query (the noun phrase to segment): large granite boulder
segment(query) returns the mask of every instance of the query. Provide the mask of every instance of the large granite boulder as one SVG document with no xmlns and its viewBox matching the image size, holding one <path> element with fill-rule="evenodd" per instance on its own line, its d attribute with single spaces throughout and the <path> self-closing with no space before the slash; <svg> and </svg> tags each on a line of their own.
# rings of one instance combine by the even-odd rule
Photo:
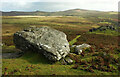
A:
<svg viewBox="0 0 120 77">
<path fill-rule="evenodd" d="M 39 52 L 37 53 L 45 55 L 45 57 L 52 61 L 56 61 L 60 60 L 60 59 L 65 57 L 70 51 L 69 44 L 66 37 L 66 34 L 60 31 L 53 29 L 49 27 L 43 26 L 45 27 L 36 28 L 38 27 L 30 27 L 22 31 L 19 31 L 14 34 L 14 41 L 16 48 L 21 49 L 23 51 L 30 51 Z"/>
</svg>

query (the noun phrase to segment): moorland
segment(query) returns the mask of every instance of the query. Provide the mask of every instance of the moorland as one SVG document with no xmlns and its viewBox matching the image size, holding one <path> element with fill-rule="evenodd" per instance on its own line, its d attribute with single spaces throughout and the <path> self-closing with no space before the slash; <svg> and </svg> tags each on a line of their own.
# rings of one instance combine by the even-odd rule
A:
<svg viewBox="0 0 120 77">
<path fill-rule="evenodd" d="M 2 45 L 3 43 L 2 49 L 2 53 L 14 53 L 19 51 L 19 50 L 15 48 L 15 46 L 13 42 L 13 34 L 18 31 L 23 30 L 23 29 L 31 26 L 35 26 L 39 27 L 44 26 L 48 26 L 54 28 L 63 32 L 67 35 L 67 38 L 71 46 L 74 45 L 79 45 L 85 43 L 86 43 L 92 46 L 90 49 L 86 49 L 82 55 L 69 55 L 67 56 L 74 60 L 74 63 L 70 65 L 62 65 L 59 61 L 55 63 L 51 64 L 44 56 L 36 53 L 31 52 L 27 53 L 22 56 L 18 58 L 10 59 L 2 59 L 2 74 L 5 75 L 118 75 L 120 70 L 119 69 L 119 61 L 120 51 L 119 36 L 120 38 L 118 31 L 114 31 L 110 30 L 104 31 L 89 32 L 89 29 L 101 27 L 99 26 L 110 26 L 110 25 L 114 26 L 118 28 L 118 13 L 116 12 L 106 12 L 89 10 L 77 9 L 73 9 L 71 10 L 62 11 L 56 12 L 43 12 L 39 11 L 33 12 L 18 12 L 14 11 L 10 12 L 1 12 L 3 13 L 2 20 Z M 71 48 L 70 52 L 74 52 Z"/>
</svg>

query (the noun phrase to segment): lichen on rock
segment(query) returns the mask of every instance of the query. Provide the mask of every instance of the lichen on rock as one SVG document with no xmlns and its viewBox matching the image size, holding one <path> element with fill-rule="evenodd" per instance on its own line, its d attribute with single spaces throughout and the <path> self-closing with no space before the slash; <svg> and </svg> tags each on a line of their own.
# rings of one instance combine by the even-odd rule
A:
<svg viewBox="0 0 120 77">
<path fill-rule="evenodd" d="M 45 55 L 45 57 L 52 61 L 57 61 L 66 56 L 70 51 L 69 44 L 67 40 L 66 34 L 62 32 L 55 29 L 53 29 L 49 27 L 43 26 L 45 27 L 36 28 L 38 27 L 30 27 L 22 31 L 19 31 L 14 34 L 14 41 L 16 48 L 21 49 L 23 51 L 27 51 L 31 50 L 39 53 L 39 54 L 43 53 L 41 54 Z"/>
</svg>

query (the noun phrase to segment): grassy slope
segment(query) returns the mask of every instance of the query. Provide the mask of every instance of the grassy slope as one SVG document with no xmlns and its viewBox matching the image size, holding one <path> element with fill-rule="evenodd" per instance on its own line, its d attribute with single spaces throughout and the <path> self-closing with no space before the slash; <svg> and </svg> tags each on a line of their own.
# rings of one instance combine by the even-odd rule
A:
<svg viewBox="0 0 120 77">
<path fill-rule="evenodd" d="M 90 21 L 86 20 L 88 19 L 84 19 L 80 17 L 29 17 L 31 18 L 27 17 L 3 17 L 3 22 L 2 20 L 3 26 L 3 36 L 11 35 L 12 34 L 19 30 L 20 30 L 26 27 L 32 26 L 34 25 L 38 27 L 43 26 L 49 26 L 63 31 L 67 31 L 65 32 L 68 33 L 67 30 L 73 29 L 72 30 L 72 31 L 75 30 L 87 30 L 91 28 L 92 28 L 89 24 Z M 9 31 L 8 32 L 8 33 L 5 32 Z M 81 27 L 82 25 L 82 29 Z M 94 26 L 94 23 L 93 24 Z M 7 29 L 8 28 L 10 29 Z"/>
<path fill-rule="evenodd" d="M 31 75 L 29 74 L 36 75 L 50 75 L 54 74 L 59 75 L 79 75 L 80 73 L 82 74 L 86 74 L 86 72 L 81 70 L 78 71 L 78 70 L 71 69 L 71 66 L 73 65 L 65 65 L 53 64 L 49 64 L 49 60 L 48 62 L 44 57 L 44 56 L 34 53 L 35 54 L 31 53 L 26 53 L 23 57 L 16 59 L 3 59 L 3 64 L 4 62 L 3 67 L 3 75 L 5 71 L 4 72 L 4 68 L 8 68 L 8 71 L 7 69 L 6 73 L 10 73 L 15 70 L 17 70 L 15 69 L 20 70 L 15 73 L 13 74 L 16 75 Z M 27 66 L 29 69 L 26 69 Z M 32 67 L 30 66 L 31 64 L 32 66 Z M 88 74 L 90 74 L 89 71 Z"/>
<path fill-rule="evenodd" d="M 2 17 L 3 21 L 2 19 L 3 31 L 3 36 L 7 36 L 11 35 L 17 31 L 30 26 L 36 25 L 37 27 L 44 26 L 49 26 L 55 28 L 59 30 L 63 30 L 61 31 L 65 32 L 65 30 L 67 34 L 69 32 L 67 32 L 68 30 L 72 29 L 71 32 L 71 34 L 73 30 L 86 31 L 87 31 L 92 28 L 95 27 L 95 28 L 100 26 L 112 24 L 111 25 L 117 26 L 117 19 L 115 18 L 110 19 L 112 18 L 99 17 L 98 18 L 96 17 L 90 17 L 88 16 L 87 18 L 83 17 L 16 17 L 4 16 Z M 10 29 L 7 29 L 8 28 Z"/>
<path fill-rule="evenodd" d="M 94 70 L 94 73 L 88 72 L 84 70 L 81 70 L 80 68 L 83 68 L 82 64 L 79 68 L 80 69 L 72 69 L 72 67 L 75 65 L 62 65 L 60 64 L 62 63 L 58 62 L 51 64 L 52 63 L 48 61 L 43 55 L 35 53 L 36 52 L 30 52 L 30 51 L 26 53 L 21 57 L 16 59 L 3 59 L 3 70 L 2 68 L 3 72 L 1 73 L 8 75 L 6 74 L 11 75 L 54 75 L 52 74 L 57 75 L 87 75 L 85 74 L 90 75 L 102 75 L 100 74 L 109 75 L 116 75 L 118 74 L 118 70 L 117 72 L 108 72 L 96 70 Z M 94 56 L 86 54 L 86 55 L 87 56 L 83 57 L 79 55 L 79 56 L 81 60 L 90 61 L 93 57 L 94 59 Z M 74 44 L 76 41 L 76 39 L 77 39 L 81 36 L 79 34 L 77 37 L 68 43 Z M 113 56 L 118 58 L 118 55 L 115 55 Z M 112 65 L 116 68 L 117 68 L 116 65 Z M 6 72 L 5 69 L 5 68 L 7 68 Z M 88 50 L 87 53 L 89 53 Z"/>
<path fill-rule="evenodd" d="M 60 63 L 58 62 L 54 64 L 50 64 L 49 60 L 48 62 L 47 59 L 45 57 L 39 54 L 35 53 L 27 52 L 29 53 L 27 53 L 23 56 L 21 58 L 13 59 L 3 59 L 3 70 L 2 68 L 3 72 L 1 73 L 5 74 L 5 73 L 9 75 L 53 75 L 51 74 L 60 75 L 87 75 L 85 74 L 90 75 L 98 75 L 102 74 L 107 75 L 115 75 L 118 73 L 116 72 L 106 72 L 102 71 L 94 70 L 95 71 L 94 73 L 88 72 L 84 70 L 76 69 L 72 69 L 73 65 L 60 65 Z M 82 59 L 85 60 L 90 59 L 90 56 L 89 56 L 85 58 Z M 5 68 L 7 68 L 6 72 L 5 69 Z M 14 72 L 15 71 L 17 72 Z"/>
</svg>

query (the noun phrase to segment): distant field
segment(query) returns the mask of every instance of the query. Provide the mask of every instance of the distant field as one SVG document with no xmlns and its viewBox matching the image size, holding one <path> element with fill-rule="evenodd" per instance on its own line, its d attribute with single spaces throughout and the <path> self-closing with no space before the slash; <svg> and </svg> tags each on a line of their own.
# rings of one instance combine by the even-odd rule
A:
<svg viewBox="0 0 120 77">
<path fill-rule="evenodd" d="M 63 32 L 65 32 L 70 29 L 82 31 L 87 31 L 91 28 L 95 27 L 95 28 L 100 26 L 103 25 L 116 25 L 117 23 L 118 22 L 113 20 L 115 19 L 111 19 L 107 18 L 109 19 L 98 17 L 100 18 L 86 18 L 82 17 L 70 16 L 4 16 L 2 17 L 3 21 L 2 19 L 3 31 L 3 35 L 7 35 L 12 33 L 14 33 L 16 31 L 20 29 L 22 29 L 26 27 L 33 26 L 34 26 L 34 25 L 38 27 L 43 26 L 49 26 L 60 30 L 64 30 L 65 28 L 65 31 Z M 15 30 L 11 30 L 13 29 L 15 28 L 17 29 Z M 9 27 L 9 31 L 6 30 L 8 30 L 7 27 L 8 29 Z M 15 31 L 14 32 L 12 32 L 13 31 Z M 6 33 L 7 31 L 7 34 Z"/>
<path fill-rule="evenodd" d="M 114 55 L 114 58 L 118 58 L 118 53 L 120 48 L 118 45 L 118 36 L 108 35 L 103 34 L 105 33 L 99 34 L 95 34 L 91 33 L 91 34 L 88 33 L 89 29 L 94 28 L 96 28 L 100 26 L 105 26 L 110 24 L 111 25 L 116 26 L 117 24 L 118 19 L 114 18 L 96 17 L 90 17 L 72 16 L 3 16 L 2 19 L 2 35 L 3 41 L 2 41 L 4 45 L 3 48 L 3 53 L 17 52 L 13 42 L 13 34 L 18 31 L 23 30 L 23 29 L 31 26 L 35 26 L 39 27 L 44 26 L 48 26 L 64 32 L 67 34 L 68 41 L 71 43 L 69 44 L 74 44 L 78 45 L 83 43 L 87 43 L 91 45 L 94 49 L 94 47 L 98 48 L 100 47 L 104 47 L 107 49 L 112 48 L 113 52 L 115 49 L 115 52 L 114 53 L 110 52 L 111 55 Z M 73 69 L 71 68 L 75 65 L 60 65 L 59 62 L 54 64 L 49 64 L 43 57 L 38 55 L 35 53 L 32 55 L 28 55 L 31 53 L 28 53 L 23 56 L 19 58 L 15 59 L 3 59 L 3 74 L 6 74 L 11 75 L 11 74 L 15 75 L 19 75 L 23 74 L 27 75 L 31 74 L 32 75 L 49 75 L 53 74 L 58 75 L 97 75 L 116 75 L 118 74 L 118 70 L 113 72 L 106 72 L 98 70 L 94 70 L 96 71 L 93 73 L 83 70 L 77 69 Z M 86 60 L 93 58 L 91 57 L 93 56 L 89 55 L 84 58 L 83 56 L 82 59 L 88 61 Z M 96 53 L 102 50 L 100 49 L 96 49 Z M 117 65 L 113 64 L 114 68 L 117 69 Z M 15 73 L 13 73 L 11 72 L 15 70 L 19 70 Z M 7 72 L 6 70 L 5 72 L 5 68 L 8 68 Z M 72 42 L 69 41 L 73 40 Z M 37 59 L 40 58 L 42 59 Z M 30 69 L 25 69 L 28 68 Z M 110 33 L 109 31 L 108 33 Z M 35 56 L 36 55 L 38 56 Z"/>
<path fill-rule="evenodd" d="M 118 12 L 111 12 L 108 14 L 118 14 Z"/>
<path fill-rule="evenodd" d="M 15 17 L 63 17 L 61 16 L 12 16 Z"/>
<path fill-rule="evenodd" d="M 22 16 L 18 17 L 20 16 L 15 17 L 17 16 L 3 16 L 3 22 L 2 20 L 3 25 L 2 23 L 3 27 L 3 35 L 12 34 L 10 33 L 15 33 L 15 31 L 19 29 L 22 29 L 30 26 L 34 26 L 34 25 L 38 27 L 43 26 L 48 26 L 61 30 L 65 30 L 65 32 L 70 29 L 77 30 L 75 29 L 79 30 L 86 31 L 90 29 L 91 28 L 93 27 L 89 25 L 92 24 L 94 25 L 95 24 L 90 21 L 86 19 L 84 19 L 80 17 L 65 17 L 61 16 L 63 17 L 57 16 L 59 17 L 54 16 L 56 17 L 52 16 L 45 17 L 41 16 L 40 17 L 38 16 L 39 17 L 34 16 L 36 17 L 32 16 L 28 17 L 29 16 L 25 17 L 27 16 L 23 17 L 24 16 L 20 17 Z M 6 33 L 8 29 L 6 28 L 10 28 L 9 29 L 8 33 Z M 15 29 L 16 27 L 16 30 L 14 30 L 12 29 Z"/>
</svg>

